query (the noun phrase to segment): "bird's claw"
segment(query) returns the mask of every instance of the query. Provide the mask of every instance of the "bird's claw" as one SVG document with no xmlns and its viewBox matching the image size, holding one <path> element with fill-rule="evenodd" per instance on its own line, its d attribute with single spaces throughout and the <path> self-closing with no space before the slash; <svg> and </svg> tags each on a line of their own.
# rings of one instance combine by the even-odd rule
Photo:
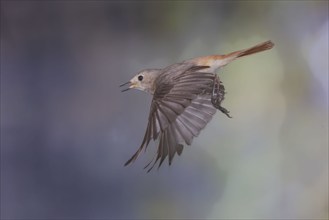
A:
<svg viewBox="0 0 329 220">
<path fill-rule="evenodd" d="M 225 108 L 221 106 L 221 102 L 224 100 L 225 90 L 224 86 L 221 83 L 218 76 L 216 75 L 214 79 L 213 89 L 212 92 L 211 101 L 214 107 L 216 108 L 226 115 L 227 117 L 232 118 L 229 114 L 229 111 Z"/>
</svg>

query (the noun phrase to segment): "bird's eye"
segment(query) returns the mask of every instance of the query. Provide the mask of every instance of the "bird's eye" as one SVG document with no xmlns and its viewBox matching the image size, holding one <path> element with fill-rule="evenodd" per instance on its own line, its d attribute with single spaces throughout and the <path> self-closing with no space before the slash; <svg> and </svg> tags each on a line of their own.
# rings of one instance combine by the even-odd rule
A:
<svg viewBox="0 0 329 220">
<path fill-rule="evenodd" d="M 143 80 L 143 76 L 141 74 L 139 77 L 138 75 L 138 80 L 141 81 Z"/>
</svg>

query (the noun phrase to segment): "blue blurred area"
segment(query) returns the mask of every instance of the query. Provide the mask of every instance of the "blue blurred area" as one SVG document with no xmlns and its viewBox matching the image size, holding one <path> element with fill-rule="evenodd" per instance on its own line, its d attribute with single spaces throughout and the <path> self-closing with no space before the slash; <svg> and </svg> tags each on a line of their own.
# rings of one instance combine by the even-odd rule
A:
<svg viewBox="0 0 329 220">
<path fill-rule="evenodd" d="M 161 1 L 157 2 L 109 1 L 1 1 L 1 219 L 70 219 L 168 218 L 261 219 L 305 219 L 328 218 L 328 1 Z M 173 164 L 147 174 L 142 168 L 153 157 L 157 145 L 152 143 L 147 151 L 130 167 L 122 166 L 139 146 L 145 131 L 151 97 L 139 91 L 121 93 L 118 87 L 143 68 L 161 68 L 183 60 L 204 55 L 223 54 L 255 45 L 270 39 L 276 44 L 273 49 L 232 63 L 219 72 L 227 92 L 224 104 L 231 112 L 233 120 L 219 112 L 190 147 L 185 147 L 182 156 L 174 158 Z"/>
</svg>

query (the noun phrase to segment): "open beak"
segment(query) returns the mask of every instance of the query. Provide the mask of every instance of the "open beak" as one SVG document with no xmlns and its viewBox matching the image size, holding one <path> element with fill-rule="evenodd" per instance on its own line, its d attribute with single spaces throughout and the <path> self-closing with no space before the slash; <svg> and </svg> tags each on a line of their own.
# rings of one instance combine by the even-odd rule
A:
<svg viewBox="0 0 329 220">
<path fill-rule="evenodd" d="M 129 87 L 125 89 L 121 90 L 121 92 L 124 92 L 129 90 L 133 88 L 134 88 L 134 84 L 133 84 L 129 81 L 125 83 L 124 83 L 118 87 L 122 87 L 128 85 Z"/>
</svg>

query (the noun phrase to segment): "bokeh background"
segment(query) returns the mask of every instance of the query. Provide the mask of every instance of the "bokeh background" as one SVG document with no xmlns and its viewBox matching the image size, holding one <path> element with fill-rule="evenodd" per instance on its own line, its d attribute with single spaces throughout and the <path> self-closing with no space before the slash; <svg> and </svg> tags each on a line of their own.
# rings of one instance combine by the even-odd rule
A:
<svg viewBox="0 0 329 220">
<path fill-rule="evenodd" d="M 319 219 L 328 218 L 328 1 L 162 1 L 156 2 L 108 1 L 1 1 L 1 219 L 46 219 L 124 219 L 184 218 L 243 219 Z M 175 158 L 172 166 L 165 165 L 147 174 L 142 168 L 154 156 L 156 144 L 152 143 L 147 151 L 132 166 L 124 167 L 124 163 L 140 145 L 146 126 L 151 96 L 138 91 L 121 93 L 118 85 L 126 81 L 143 68 L 161 68 L 176 62 L 203 55 L 222 54 L 252 46 L 270 39 L 276 44 L 272 50 L 238 60 L 218 72 L 227 90 L 224 106 L 232 112 L 233 120 L 218 112 L 191 146 L 185 147 L 182 155 Z"/>
</svg>

